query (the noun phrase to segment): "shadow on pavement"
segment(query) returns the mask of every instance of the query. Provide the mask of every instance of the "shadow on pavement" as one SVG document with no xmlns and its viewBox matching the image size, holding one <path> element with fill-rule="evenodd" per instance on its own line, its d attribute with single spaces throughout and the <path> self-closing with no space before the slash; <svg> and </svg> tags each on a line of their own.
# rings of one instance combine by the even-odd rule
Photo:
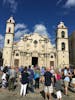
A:
<svg viewBox="0 0 75 100">
<path fill-rule="evenodd" d="M 41 91 L 40 92 L 41 96 L 45 99 L 45 94 L 43 90 Z"/>
</svg>

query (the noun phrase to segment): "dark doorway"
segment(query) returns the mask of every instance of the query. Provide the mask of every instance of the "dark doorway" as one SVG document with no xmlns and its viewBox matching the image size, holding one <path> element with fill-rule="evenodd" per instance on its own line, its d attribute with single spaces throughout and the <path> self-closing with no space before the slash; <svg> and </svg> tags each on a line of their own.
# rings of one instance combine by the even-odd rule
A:
<svg viewBox="0 0 75 100">
<path fill-rule="evenodd" d="M 15 59 L 14 62 L 14 66 L 19 67 L 19 59 Z"/>
<path fill-rule="evenodd" d="M 54 61 L 50 61 L 50 66 L 54 66 Z"/>
<path fill-rule="evenodd" d="M 32 65 L 34 65 L 34 66 L 38 64 L 38 57 L 32 57 Z"/>
</svg>

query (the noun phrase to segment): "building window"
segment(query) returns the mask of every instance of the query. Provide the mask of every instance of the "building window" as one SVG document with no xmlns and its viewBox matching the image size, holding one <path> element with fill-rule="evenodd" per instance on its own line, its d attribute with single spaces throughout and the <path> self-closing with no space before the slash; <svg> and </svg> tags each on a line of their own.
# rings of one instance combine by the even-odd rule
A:
<svg viewBox="0 0 75 100">
<path fill-rule="evenodd" d="M 65 43 L 63 41 L 62 46 L 62 51 L 65 50 Z"/>
<path fill-rule="evenodd" d="M 34 40 L 34 44 L 36 45 L 38 43 L 37 40 Z"/>
<path fill-rule="evenodd" d="M 63 30 L 61 33 L 62 38 L 66 37 L 65 36 L 65 32 Z"/>
<path fill-rule="evenodd" d="M 10 22 L 11 24 L 11 19 Z"/>
<path fill-rule="evenodd" d="M 19 56 L 18 52 L 17 54 L 16 52 L 16 56 Z"/>
<path fill-rule="evenodd" d="M 9 26 L 8 32 L 10 33 L 11 32 L 11 28 Z"/>
<path fill-rule="evenodd" d="M 50 61 L 50 66 L 53 66 L 54 68 L 54 61 Z"/>
<path fill-rule="evenodd" d="M 51 55 L 51 58 L 53 58 L 53 55 Z"/>
<path fill-rule="evenodd" d="M 10 42 L 9 38 L 7 41 L 7 44 L 11 43 Z"/>
</svg>

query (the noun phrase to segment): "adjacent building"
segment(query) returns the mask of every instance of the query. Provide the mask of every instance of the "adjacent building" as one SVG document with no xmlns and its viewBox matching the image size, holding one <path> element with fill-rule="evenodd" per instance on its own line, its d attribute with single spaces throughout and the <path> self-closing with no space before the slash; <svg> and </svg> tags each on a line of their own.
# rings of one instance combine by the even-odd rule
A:
<svg viewBox="0 0 75 100">
<path fill-rule="evenodd" d="M 74 31 L 69 38 L 69 57 L 70 55 L 69 59 L 70 57 L 70 66 L 75 66 L 75 31 Z"/>
<path fill-rule="evenodd" d="M 58 26 L 57 24 L 56 33 L 56 47 L 53 46 L 50 39 L 49 40 L 48 36 L 41 35 L 38 33 L 26 34 L 22 37 L 21 38 L 19 41 L 15 42 L 14 40 L 14 36 L 15 22 L 13 18 L 14 17 L 10 17 L 7 21 L 6 25 L 6 29 L 5 40 L 3 51 L 3 65 L 6 66 L 16 66 L 14 67 L 18 66 L 18 67 L 20 66 L 37 65 L 41 67 L 43 66 L 47 67 L 52 66 L 54 66 L 54 68 L 59 67 L 69 66 L 69 55 L 68 38 L 68 29 L 64 24 L 63 22 L 60 22 Z"/>
<path fill-rule="evenodd" d="M 0 66 L 4 65 L 3 64 L 2 53 L 3 55 L 2 51 L 3 51 L 0 47 Z"/>
</svg>

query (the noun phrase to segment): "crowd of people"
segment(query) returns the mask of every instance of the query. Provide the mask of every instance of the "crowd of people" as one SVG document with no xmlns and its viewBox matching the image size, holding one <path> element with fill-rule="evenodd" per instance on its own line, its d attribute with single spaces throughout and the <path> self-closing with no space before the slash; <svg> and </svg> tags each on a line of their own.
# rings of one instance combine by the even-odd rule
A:
<svg viewBox="0 0 75 100">
<path fill-rule="evenodd" d="M 32 66 L 29 65 L 27 68 L 27 66 L 23 67 L 24 66 L 19 67 L 19 68 L 11 66 L 12 67 L 6 66 L 3 68 L 4 67 L 0 67 L 1 73 L 2 71 L 1 83 L 1 87 L 5 89 L 7 88 L 10 92 L 12 90 L 13 92 L 16 87 L 17 85 L 18 87 L 18 83 L 19 81 L 21 86 L 20 91 L 20 96 L 26 96 L 26 95 L 30 90 L 33 93 L 35 93 L 35 90 L 40 92 L 39 90 L 40 86 L 40 82 L 44 87 L 43 89 L 44 91 L 45 100 L 50 99 L 48 100 L 52 100 L 51 94 L 55 92 L 53 91 L 55 88 L 56 92 L 57 93 L 55 93 L 58 100 L 62 100 L 63 96 L 62 98 L 62 90 L 64 94 L 64 95 L 68 96 L 68 88 L 69 86 L 73 87 L 74 90 L 75 88 L 75 69 L 71 69 L 66 67 L 62 69 L 58 68 L 60 69 L 54 69 L 53 66 L 49 67 L 41 67 L 41 68 L 37 66 L 32 67 Z M 62 89 L 63 88 L 65 89 Z"/>
</svg>

